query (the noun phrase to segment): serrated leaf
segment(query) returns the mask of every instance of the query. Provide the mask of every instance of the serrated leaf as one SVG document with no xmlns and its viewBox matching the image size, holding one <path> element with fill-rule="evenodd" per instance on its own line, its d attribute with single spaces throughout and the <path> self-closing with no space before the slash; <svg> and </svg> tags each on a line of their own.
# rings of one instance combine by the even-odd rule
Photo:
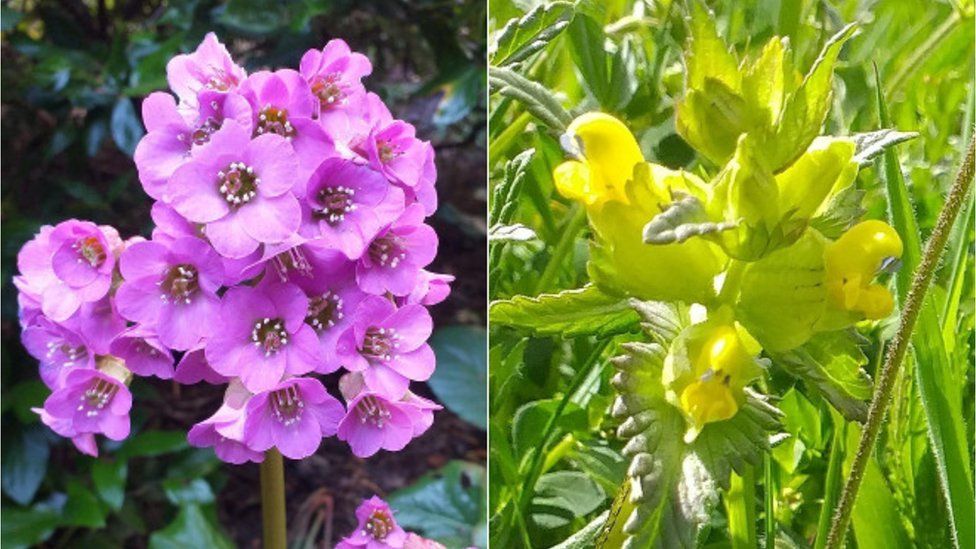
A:
<svg viewBox="0 0 976 549">
<path fill-rule="evenodd" d="M 854 159 L 862 168 L 872 163 L 875 158 L 880 155 L 888 148 L 915 138 L 919 135 L 917 132 L 901 132 L 891 129 L 882 129 L 877 131 L 855 134 L 851 136 L 854 140 L 856 145 L 856 151 Z"/>
<path fill-rule="evenodd" d="M 697 197 L 673 190 L 672 197 L 674 201 L 664 207 L 662 211 L 649 221 L 643 228 L 643 241 L 648 244 L 664 244 L 681 243 L 694 236 L 699 236 L 721 232 L 727 230 L 734 229 L 737 225 L 735 221 L 713 222 L 708 220 L 703 204 Z"/>
<path fill-rule="evenodd" d="M 489 310 L 493 325 L 513 327 L 541 335 L 560 335 L 564 337 L 574 337 L 588 335 L 608 336 L 636 330 L 638 326 L 638 316 L 625 299 L 609 296 L 594 286 L 588 285 L 581 289 L 564 291 L 557 294 L 543 294 L 537 297 L 517 296 L 507 300 L 495 301 L 490 305 Z"/>
<path fill-rule="evenodd" d="M 510 223 L 518 206 L 518 198 L 530 164 L 535 155 L 535 149 L 530 148 L 522 152 L 506 163 L 504 169 L 504 176 L 493 190 L 491 209 L 489 215 L 489 221 L 493 226 L 501 224 L 502 225 Z"/>
<path fill-rule="evenodd" d="M 837 239 L 860 219 L 866 211 L 862 206 L 866 192 L 853 185 L 849 185 L 831 198 L 821 214 L 811 220 L 809 225 L 829 239 Z"/>
<path fill-rule="evenodd" d="M 517 73 L 507 68 L 489 67 L 489 83 L 491 88 L 504 96 L 509 97 L 522 103 L 529 112 L 551 129 L 558 133 L 563 133 L 572 119 L 570 115 L 548 89 L 540 84 L 529 80 Z"/>
<path fill-rule="evenodd" d="M 497 66 L 513 64 L 523 60 L 543 48 L 560 33 L 568 25 L 574 14 L 574 7 L 572 3 L 559 1 L 540 5 L 519 19 L 512 19 L 500 30 L 493 45 L 491 56 L 492 63 Z"/>
<path fill-rule="evenodd" d="M 818 334 L 802 346 L 787 352 L 771 354 L 774 362 L 792 374 L 802 379 L 810 386 L 822 394 L 847 420 L 861 422 L 866 421 L 867 411 L 867 401 L 871 396 L 873 388 L 870 378 L 862 368 L 869 361 L 858 345 L 855 334 L 849 331 L 837 331 Z"/>
<path fill-rule="evenodd" d="M 598 539 L 603 529 L 609 515 L 610 511 L 608 510 L 599 515 L 584 527 L 560 543 L 550 549 L 589 549 L 597 547 Z"/>
<path fill-rule="evenodd" d="M 520 223 L 510 225 L 495 225 L 490 228 L 488 234 L 488 238 L 489 242 L 525 242 L 538 239 L 538 236 L 533 229 Z"/>
<path fill-rule="evenodd" d="M 542 475 L 536 484 L 530 510 L 532 521 L 542 529 L 555 529 L 569 524 L 577 517 L 582 517 L 596 510 L 607 498 L 601 487 L 586 474 L 578 471 L 558 471 Z"/>
</svg>

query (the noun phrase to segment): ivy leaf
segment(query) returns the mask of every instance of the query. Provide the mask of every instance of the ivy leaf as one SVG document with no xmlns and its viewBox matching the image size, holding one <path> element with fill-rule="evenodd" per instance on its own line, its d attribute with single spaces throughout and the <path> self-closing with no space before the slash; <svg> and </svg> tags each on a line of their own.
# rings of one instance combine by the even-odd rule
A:
<svg viewBox="0 0 976 549">
<path fill-rule="evenodd" d="M 585 473 L 577 471 L 558 471 L 542 475 L 537 482 L 530 510 L 531 518 L 535 524 L 544 529 L 555 529 L 571 523 L 575 518 L 585 516 L 594 511 L 606 500 L 606 495 L 601 487 Z"/>
<path fill-rule="evenodd" d="M 540 335 L 560 335 L 564 337 L 573 337 L 593 335 L 604 337 L 637 330 L 638 316 L 625 299 L 607 295 L 593 285 L 588 285 L 581 289 L 568 290 L 555 294 L 543 294 L 537 297 L 517 296 L 507 300 L 495 301 L 489 307 L 493 325 L 513 327 Z"/>
<path fill-rule="evenodd" d="M 875 157 L 879 156 L 888 148 L 913 139 L 920 135 L 916 132 L 901 132 L 891 129 L 882 129 L 877 131 L 854 134 L 852 137 L 856 144 L 856 153 L 854 159 L 861 167 L 871 164 Z"/>
<path fill-rule="evenodd" d="M 522 103 L 529 112 L 551 129 L 558 133 L 563 133 L 572 119 L 570 115 L 562 106 L 550 90 L 538 83 L 531 81 L 517 73 L 507 68 L 489 67 L 489 81 L 490 87 L 499 93 Z"/>
<path fill-rule="evenodd" d="M 773 361 L 820 393 L 849 421 L 865 422 L 867 414 L 867 400 L 871 397 L 873 388 L 870 378 L 863 368 L 869 360 L 857 344 L 856 333 L 849 331 L 836 331 L 818 334 L 801 347 L 782 353 L 771 354 Z"/>
<path fill-rule="evenodd" d="M 566 28 L 574 14 L 573 3 L 559 1 L 538 6 L 519 19 L 511 19 L 499 32 L 493 44 L 491 56 L 492 64 L 499 66 L 520 62 L 543 48 Z"/>
<path fill-rule="evenodd" d="M 643 228 L 643 242 L 650 244 L 664 244 L 681 243 L 694 236 L 700 236 L 734 229 L 738 223 L 733 221 L 713 222 L 708 220 L 703 204 L 697 197 L 677 191 L 672 191 L 673 202 L 664 207 L 662 211 L 649 221 Z"/>
</svg>

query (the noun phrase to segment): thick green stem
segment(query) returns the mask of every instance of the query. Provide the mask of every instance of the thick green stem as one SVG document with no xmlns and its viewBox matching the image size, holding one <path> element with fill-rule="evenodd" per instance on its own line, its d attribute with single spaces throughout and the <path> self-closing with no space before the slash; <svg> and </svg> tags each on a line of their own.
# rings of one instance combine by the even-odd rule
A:
<svg viewBox="0 0 976 549">
<path fill-rule="evenodd" d="M 869 460 L 873 452 L 881 426 L 891 400 L 892 391 L 897 374 L 905 355 L 926 294 L 945 248 L 952 226 L 970 190 L 974 172 L 974 142 L 971 140 L 965 157 L 926 247 L 921 261 L 914 274 L 902 309 L 899 328 L 888 350 L 869 408 L 867 421 L 862 432 L 855 458 L 832 522 L 826 545 L 827 549 L 839 549 L 842 545 L 851 517 L 855 500 Z"/>
<path fill-rule="evenodd" d="M 263 524 L 263 549 L 286 549 L 287 544 L 283 460 L 281 455 L 277 449 L 272 448 L 265 453 L 265 458 L 260 467 L 261 501 Z"/>
</svg>

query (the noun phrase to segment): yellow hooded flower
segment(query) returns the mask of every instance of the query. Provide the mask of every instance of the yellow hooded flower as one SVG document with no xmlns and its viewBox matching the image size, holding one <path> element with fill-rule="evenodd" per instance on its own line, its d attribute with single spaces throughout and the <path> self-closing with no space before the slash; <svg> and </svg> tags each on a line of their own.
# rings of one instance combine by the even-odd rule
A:
<svg viewBox="0 0 976 549">
<path fill-rule="evenodd" d="M 563 163 L 554 170 L 553 177 L 558 191 L 565 196 L 583 203 L 596 236 L 590 264 L 591 276 L 598 285 L 645 299 L 679 300 L 688 302 L 703 301 L 711 294 L 713 277 L 720 271 L 725 259 L 718 247 L 708 242 L 699 241 L 653 247 L 644 243 L 642 237 L 643 226 L 661 211 L 659 205 L 671 202 L 671 191 L 688 192 L 705 184 L 693 175 L 646 163 L 635 138 L 621 120 L 602 113 L 587 113 L 570 123 L 563 145 L 577 158 Z"/>
<path fill-rule="evenodd" d="M 671 403 L 681 409 L 692 425 L 688 435 L 693 439 L 707 423 L 722 421 L 732 418 L 738 411 L 745 398 L 744 387 L 760 374 L 760 370 L 755 358 L 761 349 L 758 343 L 744 328 L 731 319 L 731 310 L 721 308 L 710 320 L 686 328 L 675 340 L 665 361 L 663 381 L 667 389 L 666 396 Z"/>
<path fill-rule="evenodd" d="M 875 275 L 882 270 L 886 261 L 892 258 L 900 258 L 903 252 L 903 244 L 897 232 L 883 221 L 867 220 L 854 226 L 826 249 L 824 256 L 827 290 L 832 305 L 839 309 L 862 313 L 867 319 L 879 319 L 887 316 L 893 311 L 894 303 L 892 295 L 884 286 L 873 282 Z"/>
</svg>

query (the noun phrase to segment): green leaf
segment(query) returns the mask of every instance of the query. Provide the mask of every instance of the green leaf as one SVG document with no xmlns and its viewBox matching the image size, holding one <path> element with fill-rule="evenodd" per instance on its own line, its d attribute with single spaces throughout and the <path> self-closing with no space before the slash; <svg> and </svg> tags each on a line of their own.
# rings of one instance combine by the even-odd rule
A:
<svg viewBox="0 0 976 549">
<path fill-rule="evenodd" d="M 536 449 L 544 442 L 545 428 L 559 407 L 561 399 L 548 399 L 529 402 L 520 407 L 516 412 L 512 421 L 512 438 L 515 455 L 520 458 L 532 449 Z M 588 417 L 585 409 L 569 401 L 559 417 L 555 425 L 566 431 L 571 432 L 588 428 Z"/>
<path fill-rule="evenodd" d="M 151 457 L 176 452 L 187 448 L 186 433 L 181 431 L 167 431 L 153 430 L 143 432 L 127 440 L 117 453 L 118 458 L 144 457 Z"/>
<path fill-rule="evenodd" d="M 867 415 L 867 402 L 871 396 L 873 388 L 870 378 L 863 368 L 869 361 L 858 345 L 856 334 L 850 331 L 835 331 L 818 334 L 801 347 L 782 353 L 771 353 L 774 362 L 792 374 L 802 379 L 813 389 L 820 393 L 849 421 L 865 422 Z"/>
<path fill-rule="evenodd" d="M 97 497 L 91 491 L 76 480 L 70 480 L 67 487 L 67 494 L 68 498 L 64 510 L 64 524 L 94 528 L 100 528 L 105 526 L 105 512 Z"/>
<path fill-rule="evenodd" d="M 489 83 L 491 88 L 504 96 L 512 98 L 522 103 L 528 111 L 551 129 L 562 134 L 572 119 L 570 115 L 548 89 L 536 82 L 531 81 L 509 69 L 496 67 L 489 67 Z"/>
<path fill-rule="evenodd" d="M 483 67 L 471 65 L 465 68 L 455 77 L 441 86 L 443 94 L 432 117 L 432 122 L 437 125 L 443 127 L 453 124 L 465 118 L 472 110 L 478 106 L 481 100 L 485 84 Z"/>
<path fill-rule="evenodd" d="M 489 222 L 494 226 L 511 223 L 513 217 L 519 205 L 518 198 L 530 164 L 535 156 L 535 149 L 530 148 L 520 153 L 512 159 L 506 162 L 504 170 L 504 176 L 492 191 L 491 210 L 489 214 Z"/>
<path fill-rule="evenodd" d="M 566 28 L 574 14 L 573 4 L 569 2 L 557 1 L 546 4 L 541 4 L 519 19 L 511 19 L 498 33 L 492 48 L 491 61 L 495 66 L 508 65 L 522 61 L 543 48 Z"/>
<path fill-rule="evenodd" d="M 581 289 L 563 291 L 557 294 L 543 294 L 537 297 L 517 296 L 507 300 L 495 301 L 488 307 L 493 326 L 509 326 L 541 335 L 560 335 L 564 337 L 573 337 L 589 335 L 607 336 L 634 331 L 638 325 L 638 316 L 625 299 L 609 296 L 594 286 L 588 285 Z"/>
<path fill-rule="evenodd" d="M 208 516 L 200 506 L 195 504 L 190 504 L 181 507 L 174 521 L 164 528 L 153 533 L 149 539 L 149 549 L 183 549 L 189 547 L 205 547 L 213 549 L 232 549 L 234 545 L 215 523 L 214 519 Z"/>
<path fill-rule="evenodd" d="M 113 510 L 118 511 L 123 505 L 125 498 L 125 487 L 127 476 L 127 461 L 120 459 L 111 460 L 104 458 L 94 461 L 92 468 L 92 477 L 95 488 L 102 500 L 108 504 Z"/>
<path fill-rule="evenodd" d="M 896 145 L 916 138 L 919 134 L 916 132 L 901 132 L 890 129 L 882 129 L 877 131 L 854 134 L 852 137 L 856 144 L 856 153 L 853 160 L 863 167 L 869 165 L 875 158 L 883 153 L 887 149 Z"/>
<path fill-rule="evenodd" d="M 597 546 L 597 541 L 603 529 L 609 515 L 610 511 L 608 510 L 599 515 L 584 527 L 562 542 L 552 547 L 551 549 L 591 549 Z"/>
<path fill-rule="evenodd" d="M 673 202 L 663 207 L 662 211 L 650 220 L 643 228 L 643 241 L 648 244 L 660 245 L 665 244 L 680 243 L 692 237 L 716 233 L 736 228 L 738 222 L 732 221 L 715 222 L 708 220 L 704 207 L 697 197 L 676 191 L 672 191 Z"/>
<path fill-rule="evenodd" d="M 112 110 L 110 126 L 113 139 L 120 150 L 131 156 L 134 152 L 137 144 L 144 133 L 143 127 L 135 112 L 131 99 L 120 96 Z"/>
<path fill-rule="evenodd" d="M 449 547 L 466 547 L 486 543 L 482 538 L 484 523 L 484 492 L 485 470 L 481 466 L 460 461 L 452 461 L 440 470 L 427 474 L 411 486 L 394 492 L 387 500 L 395 511 L 398 523 L 405 529 L 418 532 L 425 537 L 434 539 Z"/>
<path fill-rule="evenodd" d="M 838 193 L 832 196 L 820 215 L 810 220 L 810 226 L 818 231 L 826 237 L 834 240 L 838 238 L 859 220 L 860 220 L 866 211 L 863 207 L 866 192 L 853 185 L 849 185 Z"/>
<path fill-rule="evenodd" d="M 487 334 L 483 328 L 468 326 L 450 326 L 436 330 L 429 343 L 436 354 L 438 367 L 428 383 L 441 402 L 464 420 L 482 429 L 487 427 L 485 386 L 487 382 Z"/>
<path fill-rule="evenodd" d="M 925 297 L 912 338 L 912 349 L 915 360 L 915 374 L 926 418 L 931 446 L 945 499 L 954 542 L 959 548 L 976 546 L 976 503 L 974 497 L 967 432 L 962 410 L 962 383 L 953 376 L 954 369 L 949 360 L 933 295 L 930 291 Z M 895 151 L 889 147 L 880 158 L 891 223 L 903 240 L 904 249 L 901 267 L 895 277 L 898 301 L 904 302 L 913 274 L 920 262 L 922 251 L 921 237 L 908 191 Z M 891 125 L 877 70 L 879 122 L 881 126 Z"/>
<path fill-rule="evenodd" d="M 488 234 L 488 238 L 489 242 L 522 242 L 538 240 L 538 236 L 534 230 L 520 223 L 510 225 L 495 225 L 490 228 Z"/>
<path fill-rule="evenodd" d="M 0 515 L 0 543 L 6 548 L 14 548 L 34 546 L 48 539 L 54 531 L 61 523 L 62 510 L 45 504 L 39 504 L 29 508 L 20 508 L 12 506 L 4 506 Z"/>
<path fill-rule="evenodd" d="M 4 445 L 2 466 L 0 470 L 3 492 L 14 501 L 22 505 L 27 505 L 32 501 L 38 489 L 46 474 L 50 450 L 44 426 L 38 425 L 32 425 L 13 435 Z"/>
<path fill-rule="evenodd" d="M 578 471 L 558 471 L 542 475 L 537 482 L 530 510 L 532 522 L 544 529 L 554 529 L 567 525 L 578 517 L 583 517 L 594 511 L 607 499 L 602 488 L 586 474 Z"/>
<path fill-rule="evenodd" d="M 852 514 L 853 531 L 859 548 L 872 549 L 884 549 L 898 547 L 911 547 L 910 543 L 902 525 L 897 504 L 877 463 L 872 456 L 868 461 Z M 854 426 L 848 429 L 847 448 L 856 448 L 861 431 Z M 856 453 L 848 451 L 844 466 L 846 478 Z"/>
<path fill-rule="evenodd" d="M 182 506 L 189 504 L 208 504 L 213 502 L 215 498 L 210 486 L 204 478 L 186 479 L 173 478 L 163 481 L 162 485 L 167 498 L 173 505 Z"/>
</svg>

